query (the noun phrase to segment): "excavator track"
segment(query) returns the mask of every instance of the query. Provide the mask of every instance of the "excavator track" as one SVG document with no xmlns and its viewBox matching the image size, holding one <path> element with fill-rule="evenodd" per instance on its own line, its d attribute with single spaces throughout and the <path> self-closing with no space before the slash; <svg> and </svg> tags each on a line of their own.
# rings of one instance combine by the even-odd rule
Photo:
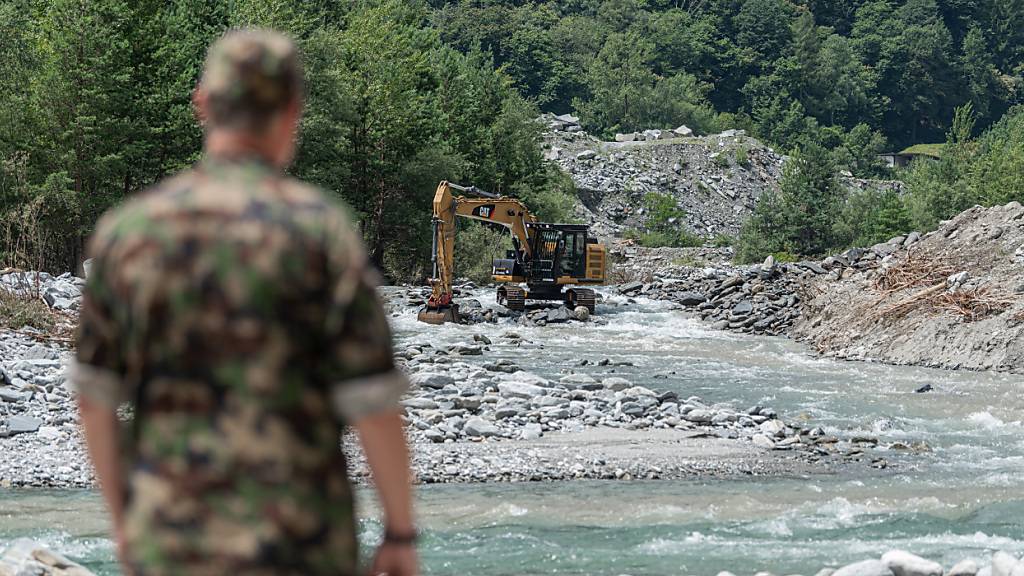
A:
<svg viewBox="0 0 1024 576">
<path fill-rule="evenodd" d="M 497 298 L 498 303 L 506 306 L 509 310 L 516 311 L 521 311 L 525 310 L 526 291 L 520 287 L 510 286 L 503 286 L 498 289 Z"/>
<path fill-rule="evenodd" d="M 571 309 L 581 306 L 587 308 L 590 313 L 594 313 L 596 304 L 596 294 L 594 290 L 586 288 L 574 288 L 566 292 L 566 297 L 565 301 L 567 306 Z"/>
</svg>

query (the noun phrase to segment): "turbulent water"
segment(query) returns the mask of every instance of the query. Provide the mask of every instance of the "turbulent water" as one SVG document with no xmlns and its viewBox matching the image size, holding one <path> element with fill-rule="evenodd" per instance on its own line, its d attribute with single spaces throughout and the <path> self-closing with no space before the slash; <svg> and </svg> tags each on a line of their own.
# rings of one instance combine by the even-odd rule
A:
<svg viewBox="0 0 1024 576">
<path fill-rule="evenodd" d="M 885 454 L 895 465 L 891 470 L 804 478 L 723 480 L 680 482 L 576 482 L 532 484 L 424 486 L 419 489 L 419 513 L 425 536 L 421 548 L 425 574 L 449 575 L 576 574 L 714 574 L 724 569 L 743 574 L 765 569 L 778 573 L 813 573 L 822 567 L 872 557 L 898 547 L 950 564 L 966 557 L 984 558 L 994 548 L 1024 553 L 1024 494 L 1024 431 L 1020 377 L 836 362 L 817 358 L 802 346 L 785 340 L 739 336 L 710 330 L 661 303 L 643 302 L 631 306 L 599 305 L 598 313 L 608 325 L 529 328 L 508 325 L 427 327 L 417 323 L 411 310 L 393 319 L 399 344 L 431 341 L 436 345 L 470 340 L 474 333 L 486 333 L 496 342 L 486 359 L 506 358 L 549 378 L 583 359 L 629 361 L 634 367 L 580 368 L 597 377 L 612 371 L 639 384 L 744 407 L 757 404 L 775 407 L 786 420 L 806 419 L 839 436 L 869 435 L 886 442 L 926 442 L 933 451 L 917 455 Z M 116 574 L 98 495 L 90 492 L 0 492 L 0 543 L 18 536 L 35 537 L 104 574 Z M 364 538 L 369 542 L 379 530 L 371 493 L 363 491 Z M 511 329 L 535 344 L 513 349 L 496 337 Z M 922 395 L 912 391 L 928 383 L 936 390 Z"/>
</svg>

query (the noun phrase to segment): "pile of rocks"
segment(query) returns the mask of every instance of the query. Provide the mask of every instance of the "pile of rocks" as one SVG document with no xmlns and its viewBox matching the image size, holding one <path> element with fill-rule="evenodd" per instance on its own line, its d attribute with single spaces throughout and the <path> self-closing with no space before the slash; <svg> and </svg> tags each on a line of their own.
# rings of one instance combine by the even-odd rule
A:
<svg viewBox="0 0 1024 576">
<path fill-rule="evenodd" d="M 840 281 L 858 272 L 876 268 L 898 251 L 908 249 L 921 240 L 921 235 L 915 232 L 865 249 L 855 248 L 817 262 L 778 263 L 770 256 L 763 264 L 754 266 L 719 265 L 696 267 L 688 262 L 670 262 L 662 267 L 651 269 L 651 253 L 657 249 L 632 248 L 616 252 L 622 263 L 617 265 L 635 275 L 638 271 L 636 260 L 649 267 L 646 281 L 633 281 L 618 287 L 620 294 L 672 301 L 696 313 L 715 328 L 753 334 L 788 335 L 791 328 L 802 314 L 806 287 L 811 281 Z"/>
<path fill-rule="evenodd" d="M 805 428 L 781 421 L 774 409 L 758 406 L 740 410 L 727 405 L 711 405 L 695 396 L 680 398 L 675 392 L 653 390 L 633 383 L 609 370 L 617 364 L 608 359 L 592 367 L 593 375 L 578 371 L 588 363 L 582 362 L 555 382 L 519 368 L 512 360 L 472 361 L 491 351 L 491 340 L 478 334 L 473 341 L 439 349 L 425 342 L 410 346 L 397 354 L 402 366 L 411 376 L 412 388 L 403 402 L 414 440 L 438 443 L 469 440 L 536 439 L 548 433 L 602 427 L 630 430 L 658 429 L 702 432 L 718 438 L 740 439 L 763 449 L 804 451 L 811 462 L 833 456 L 864 459 L 864 449 L 878 444 L 876 439 L 864 438 L 842 441 L 818 428 Z M 520 347 L 532 345 L 515 332 L 503 334 L 498 345 Z M 872 458 L 875 467 L 886 467 L 884 459 Z"/>
<path fill-rule="evenodd" d="M 3 360 L 0 370 L 0 451 L 10 456 L 0 459 L 0 487 L 21 486 L 46 487 L 84 487 L 92 485 L 92 470 L 83 447 L 76 404 L 65 383 L 65 365 L 70 355 L 69 351 L 59 345 L 36 341 L 25 336 L 10 333 L 0 336 L 0 356 Z"/>
<path fill-rule="evenodd" d="M 0 576 L 94 576 L 93 572 L 36 542 L 22 538 L 12 542 L 0 557 Z"/>
<path fill-rule="evenodd" d="M 52 308 L 61 311 L 77 311 L 81 298 L 81 290 L 85 283 L 84 279 L 75 277 L 70 273 L 65 273 L 55 277 L 46 272 L 22 271 L 10 271 L 0 274 L 0 288 L 22 296 L 38 296 Z"/>
<path fill-rule="evenodd" d="M 682 126 L 674 130 L 647 130 L 640 133 L 619 135 L 618 142 L 605 142 L 586 133 L 580 126 L 577 117 L 546 115 L 540 119 L 546 125 L 545 140 L 546 157 L 556 162 L 575 182 L 580 202 L 577 207 L 577 216 L 590 225 L 593 233 L 601 237 L 617 236 L 627 229 L 644 227 L 644 196 L 652 191 L 672 197 L 687 214 L 680 227 L 706 238 L 712 238 L 720 234 L 735 235 L 763 192 L 777 188 L 785 158 L 738 129 L 695 138 L 689 128 Z"/>
<path fill-rule="evenodd" d="M 923 236 L 915 233 L 863 250 L 854 250 L 821 262 L 832 271 L 811 284 L 803 318 L 794 326 L 793 337 L 810 342 L 819 352 L 838 357 L 956 369 L 1024 372 L 1024 283 L 1020 281 L 1024 257 L 1024 206 L 1013 201 L 1003 206 L 970 208 Z"/>
</svg>

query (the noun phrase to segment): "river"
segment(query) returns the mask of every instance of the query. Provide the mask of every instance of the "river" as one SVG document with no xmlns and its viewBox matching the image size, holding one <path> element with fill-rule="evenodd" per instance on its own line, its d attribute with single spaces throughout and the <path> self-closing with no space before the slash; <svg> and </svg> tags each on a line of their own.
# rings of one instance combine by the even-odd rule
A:
<svg viewBox="0 0 1024 576">
<path fill-rule="evenodd" d="M 744 407 L 757 404 L 775 407 L 785 419 L 807 420 L 838 436 L 873 436 L 884 442 L 927 443 L 932 451 L 918 454 L 893 451 L 884 455 L 893 465 L 890 469 L 808 477 L 693 481 L 567 482 L 563 483 L 421 486 L 417 497 L 424 536 L 421 548 L 425 574 L 491 576 L 521 574 L 682 574 L 713 575 L 723 569 L 746 575 L 765 568 L 777 574 L 814 574 L 819 568 L 882 555 L 888 549 L 902 548 L 949 565 L 966 557 L 984 558 L 996 548 L 1024 554 L 1024 499 L 1018 486 L 1024 477 L 1021 377 L 842 362 L 819 358 L 803 346 L 783 339 L 743 336 L 713 331 L 661 302 L 642 301 L 631 305 L 598 307 L 607 325 L 530 328 L 509 325 L 428 327 L 417 323 L 411 309 L 393 319 L 398 345 L 417 342 L 455 343 L 484 332 L 496 342 L 486 359 L 506 358 L 549 378 L 582 360 L 630 361 L 633 366 L 611 368 L 591 366 L 576 369 L 600 376 L 611 370 L 639 384 Z M 116 574 L 99 496 L 92 492 L 0 491 L 0 547 L 13 537 L 32 536 L 103 574 Z M 363 537 L 368 543 L 379 532 L 372 493 L 362 490 Z M 534 345 L 513 348 L 495 337 L 512 329 Z M 927 383 L 935 389 L 922 395 L 913 391 Z"/>
</svg>

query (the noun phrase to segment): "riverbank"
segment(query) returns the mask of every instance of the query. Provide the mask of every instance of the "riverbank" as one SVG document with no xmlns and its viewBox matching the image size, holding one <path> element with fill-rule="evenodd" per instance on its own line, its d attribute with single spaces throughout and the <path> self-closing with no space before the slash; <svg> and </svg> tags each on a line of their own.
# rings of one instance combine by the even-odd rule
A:
<svg viewBox="0 0 1024 576">
<path fill-rule="evenodd" d="M 672 301 L 717 329 L 745 333 L 787 336 L 808 344 L 825 357 L 947 369 L 1024 373 L 1024 286 L 1019 278 L 1024 266 L 1024 207 L 1015 202 L 991 208 L 972 207 L 928 234 L 911 233 L 867 248 L 854 248 L 819 261 L 780 263 L 769 257 L 762 265 L 736 266 L 727 262 L 728 250 L 688 249 L 650 249 L 621 245 L 611 249 L 622 283 L 616 288 L 620 294 Z"/>
</svg>

